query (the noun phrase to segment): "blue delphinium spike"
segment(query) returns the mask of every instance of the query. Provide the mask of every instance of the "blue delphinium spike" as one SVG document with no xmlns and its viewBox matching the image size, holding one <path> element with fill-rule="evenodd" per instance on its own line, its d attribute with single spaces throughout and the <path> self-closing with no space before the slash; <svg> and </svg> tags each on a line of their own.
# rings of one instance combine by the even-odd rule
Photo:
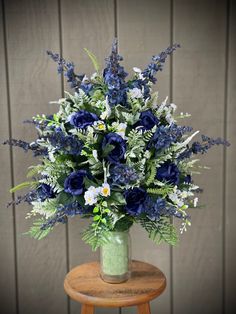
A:
<svg viewBox="0 0 236 314">
<path fill-rule="evenodd" d="M 106 61 L 106 67 L 104 70 L 103 74 L 106 85 L 107 83 L 108 89 L 107 94 L 110 105 L 113 106 L 118 104 L 122 104 L 125 105 L 126 101 L 126 91 L 127 85 L 124 80 L 127 75 L 129 75 L 124 71 L 124 67 L 120 66 L 119 61 L 122 61 L 123 59 L 118 53 L 118 43 L 116 38 L 115 38 L 112 45 L 112 49 L 111 53 L 109 57 L 105 59 Z"/>
</svg>

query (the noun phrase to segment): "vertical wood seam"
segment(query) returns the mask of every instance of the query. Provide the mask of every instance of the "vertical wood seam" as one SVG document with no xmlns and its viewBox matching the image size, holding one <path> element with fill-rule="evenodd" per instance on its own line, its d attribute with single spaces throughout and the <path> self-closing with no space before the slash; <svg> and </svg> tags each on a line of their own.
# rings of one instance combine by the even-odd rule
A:
<svg viewBox="0 0 236 314">
<path fill-rule="evenodd" d="M 173 247 L 170 245 L 170 291 L 170 313 L 173 314 L 174 295 L 173 280 L 174 269 L 173 268 Z M 173 100 L 173 56 L 171 53 L 170 58 L 170 66 L 169 77 L 170 75 L 169 84 L 169 94 L 170 102 L 174 101 Z M 170 0 L 170 45 L 173 45 L 173 36 L 174 18 L 174 5 L 173 0 Z M 173 224 L 173 218 L 171 218 Z"/>
<path fill-rule="evenodd" d="M 117 0 L 114 0 L 114 37 L 118 39 L 118 18 L 117 7 L 118 5 Z M 119 308 L 118 313 L 118 314 L 122 314 L 122 308 Z M 119 41 L 118 43 L 118 50 L 119 48 Z"/>
<path fill-rule="evenodd" d="M 225 304 L 226 296 L 226 202 L 227 180 L 227 156 L 226 147 L 224 147 L 223 152 L 223 176 L 222 211 L 222 287 L 223 285 L 222 294 L 222 313 L 224 314 L 226 311 L 226 302 Z M 230 0 L 226 0 L 226 18 L 225 41 L 225 71 L 224 94 L 224 116 L 223 135 L 226 140 L 227 138 L 227 121 L 228 115 L 227 111 L 228 103 L 228 80 L 229 58 L 229 45 L 230 37 L 229 39 L 230 33 Z"/>
<path fill-rule="evenodd" d="M 6 18 L 5 5 L 4 0 L 2 0 L 2 12 L 3 22 L 2 20 L 3 28 L 3 36 L 5 60 L 5 65 L 6 87 L 7 101 L 8 125 L 9 139 L 12 139 L 12 134 L 11 111 L 11 103 L 10 92 L 9 69 L 9 65 L 8 54 L 7 41 Z M 15 206 L 13 203 L 12 207 L 13 227 L 13 232 L 14 260 L 15 282 L 15 295 L 16 301 L 15 305 L 16 313 L 18 314 L 19 312 L 19 303 L 18 282 L 18 278 L 17 255 L 17 245 L 16 222 L 16 213 Z M 10 169 L 11 185 L 13 186 L 15 185 L 14 174 L 13 150 L 13 149 L 11 145 L 9 145 L 10 163 Z M 12 199 L 14 202 L 15 198 L 14 192 L 12 195 Z"/>
<path fill-rule="evenodd" d="M 59 34 L 59 48 L 60 56 L 63 57 L 63 48 L 62 29 L 62 23 L 61 4 L 61 0 L 58 0 L 58 24 L 59 30 L 58 28 Z M 66 249 L 66 271 L 69 272 L 70 265 L 69 254 L 69 226 L 67 222 L 65 225 L 65 235 L 66 241 L 65 239 Z M 64 80 L 63 73 L 60 74 L 61 82 L 61 97 L 64 97 Z M 69 296 L 66 296 L 67 300 L 67 313 L 70 314 L 71 312 L 71 307 L 70 300 Z"/>
<path fill-rule="evenodd" d="M 118 26 L 117 22 L 118 24 L 117 19 L 117 0 L 114 0 L 114 35 L 117 39 L 118 35 Z"/>
</svg>

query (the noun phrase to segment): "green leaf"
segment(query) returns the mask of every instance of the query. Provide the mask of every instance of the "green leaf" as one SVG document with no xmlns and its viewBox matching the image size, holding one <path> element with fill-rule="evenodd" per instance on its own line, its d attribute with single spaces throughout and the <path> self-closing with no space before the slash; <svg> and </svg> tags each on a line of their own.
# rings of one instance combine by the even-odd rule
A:
<svg viewBox="0 0 236 314">
<path fill-rule="evenodd" d="M 29 187 L 35 186 L 35 188 L 38 184 L 38 182 L 34 181 L 25 181 L 27 182 L 22 182 L 22 183 L 10 189 L 10 192 L 13 193 L 19 190 L 24 188 Z"/>
<path fill-rule="evenodd" d="M 110 202 L 111 200 L 117 204 L 118 205 L 125 205 L 126 203 L 125 199 L 122 193 L 118 192 L 114 192 L 109 199 Z"/>
<path fill-rule="evenodd" d="M 90 51 L 86 48 L 84 48 L 85 51 L 89 57 L 92 62 L 94 67 L 97 73 L 98 71 L 99 73 L 100 67 L 99 63 L 95 55 Z"/>
<path fill-rule="evenodd" d="M 102 155 L 103 157 L 107 157 L 107 156 L 115 147 L 115 146 L 110 144 L 106 144 L 106 145 L 103 149 Z"/>
<path fill-rule="evenodd" d="M 95 215 L 93 219 L 95 221 L 101 220 L 100 219 L 100 215 Z"/>
<path fill-rule="evenodd" d="M 99 184 L 91 180 L 86 177 L 85 176 L 84 181 L 85 187 L 86 189 L 90 187 L 91 186 L 98 187 L 99 185 Z"/>
<path fill-rule="evenodd" d="M 102 218 L 101 221 L 103 224 L 106 224 L 107 222 L 106 218 Z"/>
<path fill-rule="evenodd" d="M 115 223 L 114 228 L 113 230 L 116 231 L 125 231 L 129 229 L 133 224 L 133 219 L 131 217 L 125 216 L 121 216 L 121 218 Z"/>
<path fill-rule="evenodd" d="M 94 213 L 98 213 L 99 212 L 99 208 L 98 207 L 94 207 L 93 212 Z"/>
<path fill-rule="evenodd" d="M 58 203 L 61 204 L 68 204 L 72 202 L 73 198 L 73 196 L 63 191 L 64 192 L 60 192 L 58 196 Z"/>
<path fill-rule="evenodd" d="M 58 178 L 57 181 L 61 186 L 64 186 L 64 182 L 67 176 L 68 175 L 64 174 Z"/>
</svg>

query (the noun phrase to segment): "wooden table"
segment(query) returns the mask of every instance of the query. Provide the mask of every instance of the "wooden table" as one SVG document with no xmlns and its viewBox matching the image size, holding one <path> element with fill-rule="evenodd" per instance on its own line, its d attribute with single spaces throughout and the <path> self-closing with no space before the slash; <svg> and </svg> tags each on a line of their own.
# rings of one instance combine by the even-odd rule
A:
<svg viewBox="0 0 236 314">
<path fill-rule="evenodd" d="M 98 262 L 83 264 L 74 268 L 66 275 L 64 283 L 64 288 L 67 294 L 74 300 L 82 303 L 82 314 L 94 314 L 94 310 L 95 306 L 102 307 L 120 307 L 137 306 L 139 314 L 150 314 L 150 307 L 149 302 L 160 295 L 165 290 L 166 284 L 166 279 L 163 273 L 156 267 L 147 263 L 138 261 L 132 261 L 132 272 L 131 277 L 127 282 L 118 284 L 110 284 L 103 281 L 100 277 L 100 266 Z"/>
</svg>

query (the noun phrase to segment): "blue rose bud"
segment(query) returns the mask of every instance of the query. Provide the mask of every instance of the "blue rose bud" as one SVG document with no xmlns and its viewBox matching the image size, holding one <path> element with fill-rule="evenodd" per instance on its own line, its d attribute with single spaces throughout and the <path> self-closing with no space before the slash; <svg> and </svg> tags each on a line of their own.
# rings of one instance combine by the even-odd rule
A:
<svg viewBox="0 0 236 314">
<path fill-rule="evenodd" d="M 130 214 L 134 216 L 136 216 L 144 212 L 145 212 L 145 203 L 147 199 L 147 193 L 144 189 L 140 188 L 134 188 L 126 191 L 124 194 L 126 202 L 125 210 Z"/>
<path fill-rule="evenodd" d="M 65 192 L 69 193 L 73 195 L 80 195 L 83 193 L 84 189 L 84 178 L 87 174 L 87 171 L 85 170 L 79 170 L 71 173 L 65 180 L 64 184 L 64 188 Z"/>
<path fill-rule="evenodd" d="M 157 171 L 156 178 L 160 181 L 165 181 L 171 184 L 177 185 L 179 182 L 180 171 L 179 170 L 177 166 L 173 163 L 169 162 L 165 162 L 161 167 L 157 169 Z"/>
<path fill-rule="evenodd" d="M 94 122 L 99 120 L 96 114 L 88 112 L 84 110 L 80 110 L 80 111 L 75 113 L 70 116 L 70 121 L 69 119 L 70 124 L 76 127 L 77 128 L 84 129 L 89 126 L 93 124 Z"/>
<path fill-rule="evenodd" d="M 126 150 L 126 145 L 125 141 L 121 136 L 116 133 L 108 133 L 104 138 L 102 144 L 102 148 L 104 149 L 107 144 L 115 146 L 107 156 L 107 160 L 111 163 L 117 163 L 121 162 L 124 158 L 124 157 Z"/>
<path fill-rule="evenodd" d="M 159 122 L 158 118 L 154 115 L 150 109 L 149 110 L 143 111 L 140 115 L 139 121 L 137 122 L 136 126 L 141 126 L 143 130 L 149 130 L 153 128 L 153 127 L 159 123 Z"/>
</svg>

